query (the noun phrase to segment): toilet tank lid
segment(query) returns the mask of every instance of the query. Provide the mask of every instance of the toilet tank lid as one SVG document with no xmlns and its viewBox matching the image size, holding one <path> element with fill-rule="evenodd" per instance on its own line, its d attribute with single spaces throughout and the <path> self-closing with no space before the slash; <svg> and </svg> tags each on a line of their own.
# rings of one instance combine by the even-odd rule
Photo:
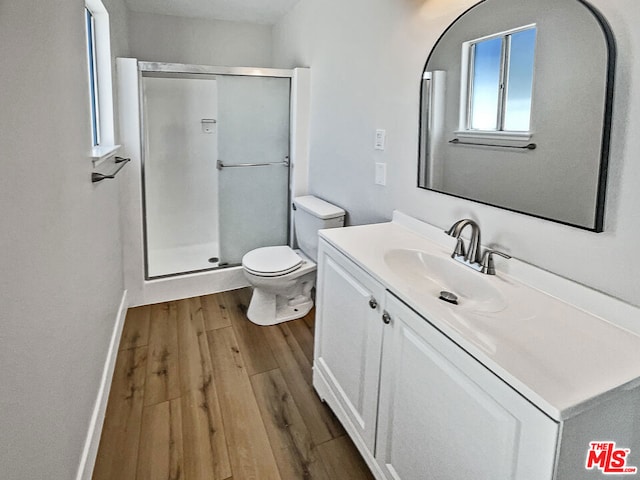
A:
<svg viewBox="0 0 640 480">
<path fill-rule="evenodd" d="M 328 219 L 345 216 L 345 210 L 312 195 L 303 196 L 294 198 L 294 204 L 296 207 L 301 209 L 320 219 Z"/>
</svg>

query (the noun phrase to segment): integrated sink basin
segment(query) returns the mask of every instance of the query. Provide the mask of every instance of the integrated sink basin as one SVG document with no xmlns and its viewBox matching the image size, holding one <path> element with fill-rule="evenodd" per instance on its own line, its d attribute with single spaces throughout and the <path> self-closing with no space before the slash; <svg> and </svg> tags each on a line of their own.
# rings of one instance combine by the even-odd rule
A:
<svg viewBox="0 0 640 480">
<path fill-rule="evenodd" d="M 406 249 L 391 249 L 384 254 L 384 261 L 388 268 L 395 274 L 411 285 L 413 289 L 424 292 L 424 295 L 431 295 L 438 299 L 441 291 L 451 292 L 458 297 L 458 305 L 452 305 L 452 308 L 482 312 L 499 312 L 507 307 L 507 302 L 505 297 L 494 284 L 496 280 L 495 276 L 484 275 L 445 256 L 434 255 L 420 250 Z"/>
</svg>

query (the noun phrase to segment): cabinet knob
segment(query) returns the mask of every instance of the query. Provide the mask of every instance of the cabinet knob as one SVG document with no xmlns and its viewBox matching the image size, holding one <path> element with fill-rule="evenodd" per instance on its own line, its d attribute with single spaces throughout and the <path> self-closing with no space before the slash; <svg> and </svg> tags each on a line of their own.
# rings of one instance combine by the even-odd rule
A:
<svg viewBox="0 0 640 480">
<path fill-rule="evenodd" d="M 383 323 L 388 324 L 392 323 L 391 322 L 391 316 L 387 313 L 389 312 L 384 311 L 382 317 Z"/>
<path fill-rule="evenodd" d="M 369 301 L 369 304 L 370 308 L 375 309 L 376 309 L 378 305 L 377 300 L 373 297 L 371 297 Z"/>
</svg>

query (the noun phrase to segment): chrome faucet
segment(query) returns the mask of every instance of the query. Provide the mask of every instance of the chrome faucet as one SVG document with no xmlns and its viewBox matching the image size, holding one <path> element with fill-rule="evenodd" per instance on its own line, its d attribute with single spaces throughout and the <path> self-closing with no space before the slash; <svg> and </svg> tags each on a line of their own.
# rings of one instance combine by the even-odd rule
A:
<svg viewBox="0 0 640 480">
<path fill-rule="evenodd" d="M 481 258 L 480 254 L 481 244 L 481 239 L 480 228 L 476 222 L 470 219 L 462 219 L 453 224 L 445 233 L 457 239 L 456 247 L 451 256 L 455 259 L 464 258 L 464 260 L 470 264 L 481 264 Z M 464 243 L 460 236 L 462 232 L 467 226 L 471 226 L 472 231 L 471 238 L 468 248 L 465 253 Z"/>
<path fill-rule="evenodd" d="M 445 233 L 457 239 L 456 246 L 451 256 L 455 260 L 460 262 L 484 274 L 491 275 L 495 275 L 495 269 L 492 255 L 496 254 L 508 259 L 512 257 L 496 250 L 488 249 L 484 252 L 484 255 L 481 254 L 481 236 L 480 229 L 477 223 L 470 219 L 463 219 L 454 223 Z M 468 249 L 466 249 L 463 240 L 460 236 L 462 232 L 468 226 L 472 228 L 471 237 Z"/>
</svg>

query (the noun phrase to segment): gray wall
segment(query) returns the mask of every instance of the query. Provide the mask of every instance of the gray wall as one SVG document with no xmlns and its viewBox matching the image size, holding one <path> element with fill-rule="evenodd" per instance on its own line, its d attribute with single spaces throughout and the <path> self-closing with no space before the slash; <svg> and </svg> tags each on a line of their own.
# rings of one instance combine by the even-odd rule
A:
<svg viewBox="0 0 640 480">
<path fill-rule="evenodd" d="M 148 61 L 225 66 L 246 66 L 267 67 L 271 66 L 272 56 L 272 47 L 271 26 L 246 23 L 200 19 L 131 12 L 129 18 L 130 53 L 132 57 Z"/>
<path fill-rule="evenodd" d="M 274 58 L 276 67 L 311 66 L 312 92 L 310 169 L 310 190 L 349 211 L 349 223 L 356 224 L 388 220 L 395 208 L 443 228 L 464 216 L 479 220 L 485 243 L 496 244 L 518 258 L 636 304 L 640 306 L 640 285 L 637 281 L 640 259 L 635 253 L 640 232 L 640 190 L 636 187 L 640 176 L 640 137 L 632 132 L 640 131 L 640 82 L 632 80 L 640 77 L 640 11 L 635 0 L 592 0 L 593 4 L 607 17 L 615 34 L 619 51 L 605 226 L 605 232 L 596 234 L 416 188 L 420 76 L 428 53 L 444 28 L 474 2 L 470 0 L 354 0 L 349 2 L 301 0 L 295 9 L 274 28 Z M 387 162 L 387 187 L 374 186 L 374 162 Z M 373 150 L 375 128 L 387 128 L 387 149 L 383 152 Z M 509 268 L 502 261 L 497 268 Z"/>
<path fill-rule="evenodd" d="M 4 479 L 70 479 L 76 474 L 123 289 L 117 181 L 90 184 L 90 127 L 83 16 L 84 3 L 80 0 L 53 2 L 28 0 L 0 2 L 0 166 L 0 216 L 2 223 L 0 242 L 0 475 Z M 123 0 L 112 0 L 103 2 L 112 13 L 113 33 L 126 31 Z M 118 35 L 111 44 L 113 55 L 127 53 L 126 37 Z"/>
</svg>

